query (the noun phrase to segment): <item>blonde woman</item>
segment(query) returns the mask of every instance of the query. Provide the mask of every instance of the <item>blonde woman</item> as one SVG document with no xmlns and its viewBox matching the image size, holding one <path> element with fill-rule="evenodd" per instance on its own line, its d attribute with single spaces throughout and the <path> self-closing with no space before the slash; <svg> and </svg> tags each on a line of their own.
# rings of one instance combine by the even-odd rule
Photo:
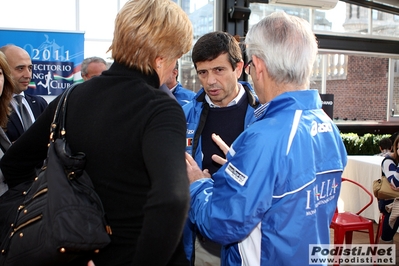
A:
<svg viewBox="0 0 399 266">
<path fill-rule="evenodd" d="M 91 258 L 96 266 L 129 265 L 188 265 L 180 240 L 189 204 L 188 181 L 185 162 L 185 118 L 181 107 L 176 101 L 159 89 L 169 76 L 175 66 L 177 59 L 190 50 L 192 43 L 192 26 L 188 17 L 178 5 L 169 0 L 133 0 L 127 2 L 116 17 L 113 43 L 110 48 L 114 62 L 102 75 L 78 85 L 69 96 L 66 125 L 68 129 L 68 141 L 71 149 L 85 153 L 87 159 L 86 168 L 101 199 L 113 232 L 110 244 L 97 254 L 77 261 L 70 262 L 69 265 L 86 265 Z M 46 157 L 49 128 L 58 99 L 55 99 L 42 115 L 21 137 L 9 150 L 0 163 L 9 186 L 13 186 L 25 180 L 34 178 L 34 166 Z"/>
</svg>

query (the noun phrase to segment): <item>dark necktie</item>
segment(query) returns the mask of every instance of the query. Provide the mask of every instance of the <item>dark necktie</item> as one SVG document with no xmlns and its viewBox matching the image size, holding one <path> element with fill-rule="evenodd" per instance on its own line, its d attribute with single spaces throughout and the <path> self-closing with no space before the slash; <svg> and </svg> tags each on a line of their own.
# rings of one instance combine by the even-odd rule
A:
<svg viewBox="0 0 399 266">
<path fill-rule="evenodd" d="M 23 103 L 22 100 L 23 96 L 21 95 L 16 95 L 15 98 L 18 104 L 18 110 L 21 116 L 22 122 L 23 127 L 25 131 L 31 126 L 32 122 L 31 118 L 28 111 L 26 107 Z"/>
</svg>

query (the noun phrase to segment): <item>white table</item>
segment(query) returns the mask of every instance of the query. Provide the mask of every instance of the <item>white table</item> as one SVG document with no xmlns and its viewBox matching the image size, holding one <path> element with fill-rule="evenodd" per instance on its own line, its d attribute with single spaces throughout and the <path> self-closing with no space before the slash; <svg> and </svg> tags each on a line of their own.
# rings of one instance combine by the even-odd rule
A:
<svg viewBox="0 0 399 266">
<path fill-rule="evenodd" d="M 372 185 L 373 181 L 381 177 L 381 163 L 384 157 L 380 156 L 368 156 L 364 155 L 362 156 L 348 156 L 348 162 L 343 172 L 342 177 L 356 181 L 362 185 L 372 193 Z M 340 203 L 342 203 L 344 211 L 357 212 L 369 201 L 368 195 L 360 188 L 349 182 L 343 182 L 342 185 L 340 197 L 339 209 L 341 208 Z M 378 201 L 373 195 L 373 204 L 363 211 L 360 215 L 373 220 L 378 223 L 379 217 Z"/>
</svg>

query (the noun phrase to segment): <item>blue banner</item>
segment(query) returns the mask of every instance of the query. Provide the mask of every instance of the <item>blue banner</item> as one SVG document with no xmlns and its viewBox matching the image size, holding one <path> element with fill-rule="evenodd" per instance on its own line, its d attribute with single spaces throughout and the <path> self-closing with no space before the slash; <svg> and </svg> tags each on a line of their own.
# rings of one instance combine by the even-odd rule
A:
<svg viewBox="0 0 399 266">
<path fill-rule="evenodd" d="M 80 65 L 84 58 L 84 33 L 80 32 L 49 32 L 41 31 L 19 30 L 0 29 L 0 47 L 7 44 L 14 44 L 24 49 L 30 54 L 33 66 L 32 73 L 32 79 L 26 93 L 37 95 L 59 95 L 65 89 L 74 83 L 82 81 L 80 73 Z"/>
</svg>

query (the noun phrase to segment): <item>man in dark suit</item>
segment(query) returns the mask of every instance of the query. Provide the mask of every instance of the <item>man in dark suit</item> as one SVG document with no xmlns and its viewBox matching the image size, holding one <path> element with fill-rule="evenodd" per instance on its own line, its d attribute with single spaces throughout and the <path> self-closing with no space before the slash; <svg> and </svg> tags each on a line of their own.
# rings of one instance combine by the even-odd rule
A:
<svg viewBox="0 0 399 266">
<path fill-rule="evenodd" d="M 14 97 L 10 104 L 13 111 L 9 117 L 9 121 L 7 125 L 6 133 L 10 141 L 13 142 L 17 140 L 22 133 L 26 131 L 29 127 L 45 109 L 48 104 L 46 100 L 39 96 L 29 95 L 24 93 L 27 89 L 32 76 L 32 62 L 28 53 L 23 49 L 14 45 L 7 45 L 0 48 L 0 49 L 5 55 L 11 70 L 13 80 L 15 84 L 14 91 Z"/>
</svg>

